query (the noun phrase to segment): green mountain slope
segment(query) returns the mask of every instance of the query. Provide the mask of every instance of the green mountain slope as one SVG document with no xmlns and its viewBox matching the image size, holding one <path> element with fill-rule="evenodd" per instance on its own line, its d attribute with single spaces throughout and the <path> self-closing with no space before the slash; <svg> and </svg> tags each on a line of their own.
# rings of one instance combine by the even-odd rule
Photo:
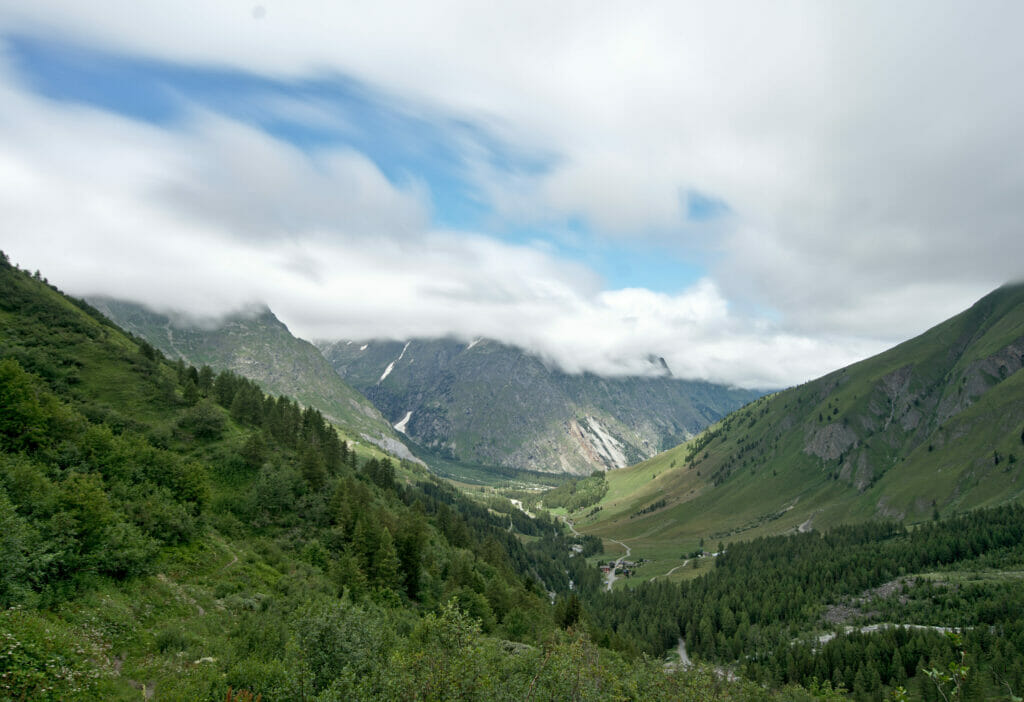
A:
<svg viewBox="0 0 1024 702">
<path fill-rule="evenodd" d="M 146 340 L 172 359 L 180 358 L 189 364 L 210 366 L 216 370 L 230 370 L 257 382 L 269 392 L 291 396 L 304 405 L 315 407 L 352 438 L 371 442 L 387 452 L 405 459 L 413 458 L 389 424 L 366 398 L 338 376 L 313 345 L 292 335 L 286 326 L 267 307 L 254 314 L 232 316 L 213 325 L 198 325 L 157 313 L 135 303 L 104 298 L 91 298 L 90 303 L 121 327 Z"/>
<path fill-rule="evenodd" d="M 718 680 L 707 672 L 666 671 L 661 661 L 629 657 L 596 645 L 584 632 L 577 596 L 600 597 L 600 578 L 550 520 L 529 518 L 511 506 L 471 500 L 414 465 L 399 466 L 350 453 L 318 411 L 265 394 L 252 382 L 226 370 L 216 376 L 164 360 L 151 346 L 130 337 L 94 310 L 10 265 L 0 253 L 0 700 L 448 699 L 764 699 L 767 691 L 753 684 Z M 618 650 L 638 652 L 639 640 L 622 634 L 613 640 Z M 787 690 L 770 699 L 811 699 L 803 690 Z"/>
<path fill-rule="evenodd" d="M 884 517 L 917 522 L 961 510 L 1019 500 L 1024 494 L 1024 301 L 1024 285 L 1000 287 L 961 314 L 884 353 L 805 384 L 756 401 L 734 413 L 693 440 L 632 468 L 608 474 L 609 490 L 598 512 L 580 521 L 586 530 L 643 543 L 665 555 L 693 550 L 701 539 L 720 541 Z"/>
<path fill-rule="evenodd" d="M 672 378 L 663 360 L 652 359 L 652 377 L 607 378 L 590 374 L 572 375 L 550 368 L 539 357 L 491 340 L 479 340 L 468 344 L 451 339 L 414 339 L 407 343 L 388 341 L 344 341 L 320 345 L 322 350 L 337 372 L 374 402 L 387 419 L 421 447 L 447 459 L 479 465 L 578 474 L 623 467 L 653 455 L 697 433 L 729 411 L 758 396 L 758 392 Z"/>
</svg>

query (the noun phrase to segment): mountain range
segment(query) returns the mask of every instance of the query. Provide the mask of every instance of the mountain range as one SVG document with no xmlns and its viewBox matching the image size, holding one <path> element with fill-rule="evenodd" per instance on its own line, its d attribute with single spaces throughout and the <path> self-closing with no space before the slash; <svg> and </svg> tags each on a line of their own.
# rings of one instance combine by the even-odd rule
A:
<svg viewBox="0 0 1024 702">
<path fill-rule="evenodd" d="M 352 386 L 364 393 L 393 425 L 430 454 L 459 462 L 550 472 L 581 474 L 620 468 L 642 461 L 696 434 L 731 411 L 759 396 L 762 392 L 674 378 L 663 359 L 650 357 L 651 376 L 605 377 L 590 373 L 568 374 L 531 352 L 486 338 L 466 342 L 449 338 L 400 341 L 362 340 L 318 344 L 327 360 Z"/>
<path fill-rule="evenodd" d="M 660 359 L 652 359 L 650 377 L 612 378 L 564 373 L 538 356 L 492 340 L 423 339 L 322 342 L 316 346 L 295 338 L 270 311 L 232 318 L 213 328 L 189 325 L 129 303 L 94 300 L 99 309 L 170 356 L 231 369 L 287 392 L 389 449 L 407 450 L 398 437 L 429 463 L 581 474 L 616 468 L 607 476 L 610 488 L 597 513 L 579 520 L 579 527 L 618 538 L 643 533 L 664 544 L 781 532 L 876 518 L 918 520 L 963 509 L 997 504 L 1024 494 L 1024 387 L 1024 285 L 1008 285 L 995 291 L 959 315 L 886 352 L 804 384 L 772 395 L 676 379 Z"/>
<path fill-rule="evenodd" d="M 690 682 L 683 674 L 668 679 L 659 661 L 630 661 L 581 637 L 559 639 L 558 631 L 581 617 L 578 593 L 599 591 L 600 575 L 581 558 L 569 558 L 571 541 L 551 518 L 532 519 L 505 500 L 499 513 L 414 464 L 380 459 L 364 446 L 352 451 L 318 410 L 277 396 L 230 370 L 213 374 L 164 357 L 150 344 L 122 330 L 85 301 L 66 297 L 40 277 L 21 270 L 0 256 L 0 700 L 67 701 L 440 699 L 456 690 L 462 699 L 562 699 L 569 696 L 562 673 L 585 645 L 586 675 L 608 688 L 639 674 L 673 683 L 659 699 L 677 699 Z"/>
<path fill-rule="evenodd" d="M 484 476 L 522 471 L 583 474 L 635 464 L 692 436 L 761 393 L 703 382 L 674 379 L 663 359 L 650 357 L 650 377 L 603 377 L 592 374 L 566 374 L 533 353 L 491 340 L 416 339 L 405 342 L 371 340 L 312 343 L 296 338 L 268 308 L 237 314 L 211 324 L 158 312 L 135 303 L 105 298 L 91 298 L 89 302 L 119 325 L 151 343 L 169 357 L 239 373 L 276 393 L 289 395 L 320 410 L 345 431 L 406 459 L 417 455 L 446 474 Z"/>
</svg>

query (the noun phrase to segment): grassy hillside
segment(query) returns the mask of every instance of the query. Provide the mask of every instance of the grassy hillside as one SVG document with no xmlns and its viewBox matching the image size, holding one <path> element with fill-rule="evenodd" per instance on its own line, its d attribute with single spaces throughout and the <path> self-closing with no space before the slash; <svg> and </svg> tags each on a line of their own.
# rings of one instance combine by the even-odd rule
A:
<svg viewBox="0 0 1024 702">
<path fill-rule="evenodd" d="M 608 474 L 609 492 L 597 506 L 576 515 L 579 529 L 633 543 L 641 554 L 658 558 L 661 565 L 648 572 L 665 571 L 685 561 L 682 555 L 698 548 L 702 539 L 709 552 L 723 542 L 887 517 L 913 523 L 971 508 L 996 505 L 1024 497 L 1024 329 L 1024 285 L 1002 287 L 957 316 L 891 350 L 798 387 L 757 400 L 719 422 L 694 439 L 638 465 Z"/>
<path fill-rule="evenodd" d="M 208 365 L 217 370 L 230 370 L 257 382 L 269 392 L 292 397 L 304 405 L 315 407 L 352 439 L 373 444 L 396 456 L 407 458 L 411 456 L 390 425 L 364 396 L 349 385 L 335 372 L 313 345 L 292 335 L 288 328 L 267 308 L 251 314 L 239 314 L 220 321 L 215 325 L 200 325 L 154 312 L 134 303 L 104 298 L 93 298 L 90 303 L 126 330 L 146 340 L 172 359 L 181 359 L 194 366 Z"/>
</svg>

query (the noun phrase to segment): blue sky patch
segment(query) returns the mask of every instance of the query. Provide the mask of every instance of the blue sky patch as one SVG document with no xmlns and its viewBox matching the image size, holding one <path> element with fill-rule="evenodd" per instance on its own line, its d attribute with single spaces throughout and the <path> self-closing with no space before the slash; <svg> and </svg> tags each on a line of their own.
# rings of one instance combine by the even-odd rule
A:
<svg viewBox="0 0 1024 702">
<path fill-rule="evenodd" d="M 730 214 L 731 210 L 725 202 L 721 200 L 696 190 L 691 189 L 686 192 L 686 203 L 687 219 L 694 223 L 704 222 Z"/>
<path fill-rule="evenodd" d="M 538 176 L 554 166 L 558 154 L 525 154 L 492 134 L 485 126 L 426 112 L 339 73 L 292 81 L 282 81 L 235 70 L 188 66 L 99 51 L 56 41 L 24 36 L 8 36 L 3 39 L 16 68 L 30 90 L 51 100 L 84 104 L 168 129 L 186 129 L 193 110 L 204 109 L 245 123 L 308 152 L 341 147 L 351 148 L 369 157 L 392 183 L 401 186 L 414 179 L 429 188 L 434 226 L 480 232 L 513 244 L 530 245 L 539 240 L 556 255 L 588 266 L 601 275 L 609 288 L 642 287 L 669 293 L 682 291 L 707 272 L 699 265 L 684 260 L 667 247 L 601 238 L 580 220 L 523 228 L 502 222 L 469 177 L 464 146 L 471 143 L 474 158 L 482 158 L 492 170 Z M 696 191 L 686 192 L 686 210 L 691 223 L 710 220 L 730 212 L 724 202 Z"/>
</svg>

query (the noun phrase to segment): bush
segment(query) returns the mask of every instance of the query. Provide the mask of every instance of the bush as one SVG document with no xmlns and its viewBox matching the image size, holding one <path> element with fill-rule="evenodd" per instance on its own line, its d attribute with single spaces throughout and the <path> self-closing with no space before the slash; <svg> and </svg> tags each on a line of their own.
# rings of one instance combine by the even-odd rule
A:
<svg viewBox="0 0 1024 702">
<path fill-rule="evenodd" d="M 4 607 L 12 603 L 22 601 L 30 591 L 27 584 L 30 567 L 30 546 L 34 539 L 29 526 L 16 512 L 5 491 L 0 486 L 0 607 Z"/>
<path fill-rule="evenodd" d="M 97 570 L 114 577 L 123 578 L 140 575 L 146 572 L 157 551 L 157 546 L 154 540 L 146 536 L 134 525 L 123 522 L 117 522 L 104 529 L 103 542 L 98 554 Z"/>
<path fill-rule="evenodd" d="M 156 634 L 155 641 L 157 650 L 161 653 L 177 653 L 187 650 L 195 641 L 177 626 L 171 626 L 161 630 Z"/>
<path fill-rule="evenodd" d="M 190 433 L 197 439 L 212 440 L 221 438 L 227 426 L 227 422 L 222 410 L 217 407 L 209 400 L 202 400 L 189 409 L 179 421 L 179 427 Z"/>
</svg>

